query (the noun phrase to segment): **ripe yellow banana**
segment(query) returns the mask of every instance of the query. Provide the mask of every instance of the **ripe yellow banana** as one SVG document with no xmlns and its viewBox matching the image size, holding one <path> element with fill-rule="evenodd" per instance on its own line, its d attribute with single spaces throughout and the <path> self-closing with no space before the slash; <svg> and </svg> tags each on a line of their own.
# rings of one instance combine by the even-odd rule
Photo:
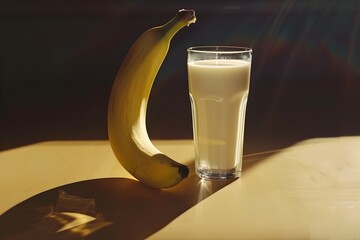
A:
<svg viewBox="0 0 360 240">
<path fill-rule="evenodd" d="M 154 146 L 149 138 L 146 128 L 146 114 L 147 104 L 151 89 L 156 76 L 167 54 L 172 37 L 183 27 L 196 21 L 194 10 L 180 10 L 174 18 L 164 25 L 150 29 L 143 33 L 133 45 L 124 59 L 115 79 L 110 96 L 108 112 L 108 130 L 109 140 L 113 151 L 116 157 L 125 169 L 141 182 L 153 188 L 163 188 L 170 187 L 175 185 L 187 177 L 189 170 L 187 166 L 178 163 L 162 153 Z"/>
</svg>

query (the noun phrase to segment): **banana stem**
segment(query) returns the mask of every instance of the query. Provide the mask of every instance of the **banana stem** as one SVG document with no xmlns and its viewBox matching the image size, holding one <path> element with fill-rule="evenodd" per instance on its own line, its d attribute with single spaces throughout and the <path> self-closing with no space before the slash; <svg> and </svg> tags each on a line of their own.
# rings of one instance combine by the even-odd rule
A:
<svg viewBox="0 0 360 240">
<path fill-rule="evenodd" d="M 188 26 L 196 21 L 195 11 L 193 10 L 188 10 L 182 9 L 181 11 L 180 9 L 176 16 L 167 23 L 161 27 L 164 34 L 164 37 L 167 38 L 171 39 L 179 30 L 185 26 Z"/>
</svg>

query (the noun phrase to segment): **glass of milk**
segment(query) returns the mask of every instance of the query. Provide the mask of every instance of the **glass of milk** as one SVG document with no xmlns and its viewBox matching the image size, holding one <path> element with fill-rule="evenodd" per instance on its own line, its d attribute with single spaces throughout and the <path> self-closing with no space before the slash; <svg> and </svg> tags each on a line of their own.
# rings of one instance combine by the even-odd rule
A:
<svg viewBox="0 0 360 240">
<path fill-rule="evenodd" d="M 197 175 L 204 179 L 227 179 L 241 176 L 243 152 L 243 147 L 245 116 L 250 81 L 250 77 L 252 54 L 252 50 L 249 48 L 229 46 L 200 46 L 188 48 L 188 58 L 187 62 L 188 70 L 189 91 L 191 103 L 195 153 L 195 170 Z"/>
</svg>

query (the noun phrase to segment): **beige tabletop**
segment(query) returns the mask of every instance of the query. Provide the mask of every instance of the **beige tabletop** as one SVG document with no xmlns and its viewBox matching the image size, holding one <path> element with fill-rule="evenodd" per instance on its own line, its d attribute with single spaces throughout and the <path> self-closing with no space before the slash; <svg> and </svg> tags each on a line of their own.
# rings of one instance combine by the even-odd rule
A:
<svg viewBox="0 0 360 240">
<path fill-rule="evenodd" d="M 202 181 L 191 172 L 189 178 L 174 188 L 159 190 L 149 188 L 139 183 L 126 172 L 115 158 L 107 141 L 54 141 L 44 142 L 0 152 L 0 239 L 76 239 L 81 236 L 87 239 L 164 239 L 360 239 L 360 137 L 339 137 L 310 139 L 279 150 L 245 156 L 242 178 L 232 181 Z M 193 146 L 191 141 L 183 140 L 170 140 L 168 141 L 154 141 L 158 148 L 175 159 L 188 165 L 193 169 Z"/>
</svg>

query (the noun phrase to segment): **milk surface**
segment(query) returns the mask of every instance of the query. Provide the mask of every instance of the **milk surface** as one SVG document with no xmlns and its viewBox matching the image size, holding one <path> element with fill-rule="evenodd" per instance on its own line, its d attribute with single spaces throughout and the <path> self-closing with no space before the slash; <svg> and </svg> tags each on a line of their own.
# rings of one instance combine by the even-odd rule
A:
<svg viewBox="0 0 360 240">
<path fill-rule="evenodd" d="M 216 60 L 203 60 L 188 63 L 189 85 L 190 97 L 192 106 L 193 116 L 194 139 L 196 152 L 196 169 L 199 171 L 207 171 L 210 169 L 217 169 L 219 172 L 240 167 L 241 168 L 245 114 L 247 98 L 249 90 L 250 74 L 250 70 L 251 64 L 243 60 L 232 60 L 218 59 Z"/>
</svg>

